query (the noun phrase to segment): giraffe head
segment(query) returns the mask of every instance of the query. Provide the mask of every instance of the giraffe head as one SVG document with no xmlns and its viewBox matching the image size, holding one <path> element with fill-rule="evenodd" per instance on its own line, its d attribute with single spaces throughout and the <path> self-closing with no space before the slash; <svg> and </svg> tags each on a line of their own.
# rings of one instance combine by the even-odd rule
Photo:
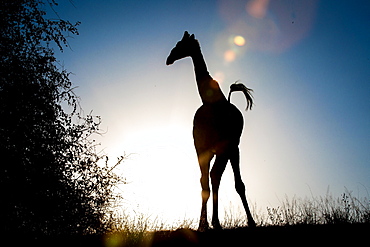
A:
<svg viewBox="0 0 370 247">
<path fill-rule="evenodd" d="M 169 56 L 168 56 L 166 61 L 166 65 L 170 65 L 174 63 L 175 61 L 186 57 L 191 56 L 195 53 L 193 52 L 196 51 L 200 49 L 200 46 L 198 40 L 196 40 L 194 34 L 190 35 L 187 31 L 185 31 L 183 37 L 176 45 L 171 51 Z"/>
</svg>

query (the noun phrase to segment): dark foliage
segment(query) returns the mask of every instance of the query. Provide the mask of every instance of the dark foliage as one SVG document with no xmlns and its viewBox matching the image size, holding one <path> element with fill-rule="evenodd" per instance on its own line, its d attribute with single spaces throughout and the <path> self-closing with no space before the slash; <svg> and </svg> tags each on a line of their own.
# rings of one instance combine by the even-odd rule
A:
<svg viewBox="0 0 370 247">
<path fill-rule="evenodd" d="M 78 103 L 78 97 L 74 94 L 68 72 L 58 66 L 52 46 L 57 47 L 62 51 L 68 46 L 67 35 L 78 35 L 77 27 L 79 23 L 72 24 L 59 18 L 47 19 L 45 10 L 53 10 L 57 5 L 56 1 L 28 0 L 5 0 L 0 2 L 0 145 L 1 169 L 0 182 L 2 207 L 1 214 L 1 222 L 2 232 L 20 233 L 34 236 L 47 235 L 98 233 L 107 229 L 106 212 L 114 199 L 113 188 L 120 180 L 104 160 L 105 156 L 96 153 L 94 141 L 89 137 L 99 131 L 100 118 L 89 115 L 83 115 Z"/>
</svg>

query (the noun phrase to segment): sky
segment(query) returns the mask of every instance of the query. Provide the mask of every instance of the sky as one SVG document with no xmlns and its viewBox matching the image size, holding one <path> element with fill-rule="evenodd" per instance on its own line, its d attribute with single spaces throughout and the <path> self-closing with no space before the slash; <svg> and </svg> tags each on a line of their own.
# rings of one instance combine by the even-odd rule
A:
<svg viewBox="0 0 370 247">
<path fill-rule="evenodd" d="M 183 59 L 170 66 L 165 65 L 166 57 L 186 30 L 199 40 L 210 74 L 219 82 L 224 94 L 228 94 L 230 84 L 238 80 L 254 90 L 254 105 L 251 111 L 244 111 L 246 104 L 243 94 L 233 93 L 231 101 L 243 112 L 244 128 L 240 144 L 242 176 L 247 188 L 248 201 L 256 208 L 277 207 L 285 197 L 301 197 L 324 196 L 328 193 L 338 197 L 347 190 L 360 197 L 369 197 L 370 185 L 370 7 L 369 1 L 296 1 L 292 0 L 184 1 L 165 0 L 159 1 L 74 1 L 60 0 L 56 10 L 62 18 L 72 21 L 81 21 L 79 28 L 80 35 L 69 39 L 71 48 L 56 54 L 61 64 L 69 71 L 84 110 L 103 117 L 101 127 L 105 134 L 95 138 L 102 144 L 98 147 L 113 160 L 123 154 L 130 155 L 120 166 L 117 172 L 129 182 L 119 188 L 124 198 L 122 212 L 144 213 L 170 222 L 186 218 L 197 219 L 200 213 L 201 198 L 200 173 L 192 138 L 192 122 L 195 111 L 201 106 L 190 58 Z M 221 181 L 220 194 L 220 217 L 225 211 L 243 215 L 240 200 L 235 192 L 232 172 L 229 164 Z M 234 40 L 239 36 L 239 43 Z"/>
</svg>

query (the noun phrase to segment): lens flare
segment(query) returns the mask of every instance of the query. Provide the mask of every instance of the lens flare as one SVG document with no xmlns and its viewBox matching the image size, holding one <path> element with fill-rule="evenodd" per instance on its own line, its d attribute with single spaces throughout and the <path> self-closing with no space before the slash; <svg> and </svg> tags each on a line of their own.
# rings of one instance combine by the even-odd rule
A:
<svg viewBox="0 0 370 247">
<path fill-rule="evenodd" d="M 224 50 L 231 49 L 236 52 L 236 60 L 240 55 L 240 51 L 233 46 L 250 50 L 266 51 L 276 53 L 280 53 L 285 51 L 308 36 L 315 20 L 318 7 L 318 0 L 302 1 L 294 1 L 248 0 L 238 1 L 220 0 L 218 5 L 220 17 L 225 21 L 226 27 L 224 35 L 231 35 L 229 41 L 231 46 L 220 49 L 223 57 Z M 235 35 L 241 35 L 245 40 L 245 45 L 240 46 L 234 41 Z"/>
<path fill-rule="evenodd" d="M 214 76 L 215 80 L 220 84 L 221 84 L 223 83 L 225 78 L 225 74 L 221 71 L 217 71 Z"/>
<path fill-rule="evenodd" d="M 234 41 L 234 45 L 235 44 L 238 46 L 244 46 L 245 44 L 245 40 L 243 36 L 237 35 L 239 36 L 235 36 L 233 40 Z"/>
<path fill-rule="evenodd" d="M 252 16 L 258 19 L 261 19 L 265 17 L 266 15 L 267 10 L 269 2 L 269 0 L 253 0 L 249 2 L 248 1 L 246 8 L 248 13 Z"/>
<path fill-rule="evenodd" d="M 113 234 L 108 234 L 104 236 L 104 246 L 107 247 L 116 247 L 123 246 L 125 244 L 126 240 L 123 234 L 115 233 Z"/>
<path fill-rule="evenodd" d="M 224 55 L 224 59 L 226 62 L 230 62 L 234 61 L 236 57 L 236 53 L 235 52 L 231 50 L 226 50 L 228 51 L 225 51 Z"/>
</svg>

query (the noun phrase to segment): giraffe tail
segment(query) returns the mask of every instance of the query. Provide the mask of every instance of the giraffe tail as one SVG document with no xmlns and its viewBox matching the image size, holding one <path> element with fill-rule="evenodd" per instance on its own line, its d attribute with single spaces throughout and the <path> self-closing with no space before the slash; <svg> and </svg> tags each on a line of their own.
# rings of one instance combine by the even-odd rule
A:
<svg viewBox="0 0 370 247">
<path fill-rule="evenodd" d="M 228 102 L 230 102 L 230 97 L 232 92 L 238 91 L 242 91 L 246 97 L 247 103 L 246 112 L 249 108 L 250 111 L 252 108 L 253 102 L 253 98 L 252 94 L 253 90 L 249 88 L 247 88 L 244 84 L 240 83 L 239 84 L 237 80 L 236 82 L 231 85 L 230 86 L 230 91 L 228 97 Z"/>
</svg>

